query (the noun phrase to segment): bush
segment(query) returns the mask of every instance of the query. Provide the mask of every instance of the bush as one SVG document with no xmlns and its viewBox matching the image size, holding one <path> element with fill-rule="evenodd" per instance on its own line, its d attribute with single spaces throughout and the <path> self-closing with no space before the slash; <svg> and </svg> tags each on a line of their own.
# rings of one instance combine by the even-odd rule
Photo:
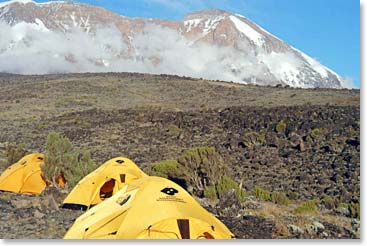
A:
<svg viewBox="0 0 367 246">
<path fill-rule="evenodd" d="M 251 147 L 255 145 L 259 145 L 264 143 L 265 141 L 265 134 L 260 134 L 256 132 L 246 132 L 243 137 L 243 143 L 244 143 L 246 147 Z"/>
<path fill-rule="evenodd" d="M 216 184 L 216 188 L 218 196 L 220 199 L 228 190 L 233 189 L 234 189 L 237 197 L 239 201 L 243 201 L 243 200 L 247 194 L 246 193 L 244 190 L 240 189 L 239 185 L 231 178 L 229 176 L 225 175 L 219 180 L 220 181 Z"/>
<path fill-rule="evenodd" d="M 295 213 L 305 213 L 316 212 L 317 210 L 317 202 L 315 200 L 312 200 L 305 202 L 297 207 L 295 210 Z"/>
<path fill-rule="evenodd" d="M 309 135 L 312 140 L 315 140 L 320 139 L 324 137 L 325 137 L 326 131 L 328 130 L 321 128 L 315 128 L 311 130 Z"/>
<path fill-rule="evenodd" d="M 358 203 L 352 203 L 348 205 L 348 209 L 350 213 L 350 215 L 352 218 L 356 218 L 360 219 L 360 204 Z"/>
<path fill-rule="evenodd" d="M 181 132 L 182 131 L 179 127 L 174 124 L 169 124 L 167 128 L 167 133 L 170 135 L 174 136 L 178 136 Z"/>
<path fill-rule="evenodd" d="M 253 194 L 259 199 L 266 201 L 271 201 L 271 193 L 269 191 L 262 189 L 258 187 L 255 187 L 254 191 L 253 189 Z"/>
<path fill-rule="evenodd" d="M 286 123 L 282 121 L 281 120 L 278 124 L 277 122 L 275 129 L 277 133 L 285 133 L 286 127 Z"/>
<path fill-rule="evenodd" d="M 210 199 L 213 199 L 222 198 L 224 194 L 228 191 L 232 189 L 234 190 L 237 198 L 240 202 L 242 202 L 246 196 L 246 191 L 242 190 L 239 186 L 233 179 L 228 176 L 224 175 L 219 181 L 216 185 L 206 187 L 204 190 L 204 196 Z"/>
<path fill-rule="evenodd" d="M 205 188 L 204 191 L 204 195 L 205 197 L 213 200 L 217 199 L 217 194 L 216 187 L 214 186 L 209 186 Z"/>
<path fill-rule="evenodd" d="M 187 179 L 187 183 L 193 187 L 193 192 L 200 196 L 203 192 L 206 187 L 216 185 L 217 181 L 220 180 L 220 177 L 226 174 L 227 170 L 223 163 L 221 158 L 214 148 L 210 147 L 195 147 L 187 150 L 179 157 L 177 161 L 180 165 L 180 169 L 186 174 Z"/>
<path fill-rule="evenodd" d="M 80 180 L 93 171 L 99 166 L 92 160 L 90 151 L 86 149 L 81 149 L 83 150 L 77 150 L 74 154 L 72 160 L 73 161 L 69 163 L 69 165 L 64 167 L 62 171 L 62 173 L 67 181 L 68 185 L 68 188 L 72 189 Z"/>
<path fill-rule="evenodd" d="M 81 179 L 92 171 L 98 167 L 91 158 L 91 153 L 87 150 L 75 150 L 71 144 L 70 140 L 66 137 L 64 137 L 57 133 L 52 132 L 48 134 L 46 142 L 45 161 L 45 165 L 41 166 L 42 171 L 46 180 L 50 181 L 53 185 L 57 187 L 58 183 L 57 181 L 58 177 L 65 177 L 68 188 L 73 188 Z"/>
<path fill-rule="evenodd" d="M 166 178 L 173 177 L 180 177 L 182 174 L 182 172 L 179 167 L 179 163 L 175 160 L 167 160 L 160 162 L 153 165 L 152 168 L 152 175 L 158 176 Z"/>
<path fill-rule="evenodd" d="M 6 161 L 6 165 L 8 166 L 13 164 L 19 161 L 21 158 L 30 153 L 24 146 L 23 144 L 20 144 L 16 145 L 7 145 L 5 151 Z"/>
<path fill-rule="evenodd" d="M 340 203 L 338 206 L 338 208 L 347 208 L 348 210 L 349 205 L 345 203 Z"/>
<path fill-rule="evenodd" d="M 280 192 L 272 192 L 271 194 L 271 198 L 272 202 L 274 202 L 276 204 L 283 205 L 287 205 L 285 206 L 289 205 L 290 202 L 288 198 L 284 193 Z"/>
<path fill-rule="evenodd" d="M 358 135 L 358 131 L 351 127 L 348 127 L 346 130 L 347 136 L 349 137 L 353 137 L 357 135 Z"/>
</svg>

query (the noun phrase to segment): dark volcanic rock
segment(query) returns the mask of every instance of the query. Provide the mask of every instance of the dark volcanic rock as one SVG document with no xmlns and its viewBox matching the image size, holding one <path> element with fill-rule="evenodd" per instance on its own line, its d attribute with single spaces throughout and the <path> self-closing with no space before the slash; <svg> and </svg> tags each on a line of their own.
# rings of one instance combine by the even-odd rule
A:
<svg viewBox="0 0 367 246">
<path fill-rule="evenodd" d="M 249 215 L 245 215 L 238 218 L 233 218 L 220 217 L 218 218 L 230 228 L 237 238 L 248 239 L 269 239 L 273 238 L 273 234 L 275 230 L 275 221 L 259 217 Z"/>
</svg>

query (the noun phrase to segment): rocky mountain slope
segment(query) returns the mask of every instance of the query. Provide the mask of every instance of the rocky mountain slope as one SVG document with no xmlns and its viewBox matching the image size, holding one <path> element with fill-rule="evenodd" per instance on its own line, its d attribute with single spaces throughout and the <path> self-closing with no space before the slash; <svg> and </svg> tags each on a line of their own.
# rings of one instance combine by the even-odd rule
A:
<svg viewBox="0 0 367 246">
<path fill-rule="evenodd" d="M 155 19 L 133 18 L 122 16 L 99 7 L 66 1 L 57 1 L 46 3 L 37 3 L 30 0 L 14 0 L 0 4 L 0 20 L 7 37 L 0 45 L 0 59 L 6 62 L 0 62 L 0 71 L 16 73 L 95 72 L 106 71 L 124 71 L 175 74 L 200 78 L 217 79 L 250 84 L 285 84 L 296 87 L 329 87 L 338 88 L 343 86 L 344 79 L 312 58 L 281 40 L 243 16 L 216 9 L 210 9 L 187 14 L 183 21 L 171 21 Z M 14 60 L 23 60 L 24 64 L 19 64 Z"/>
<path fill-rule="evenodd" d="M 44 151 L 46 138 L 49 132 L 55 131 L 69 138 L 74 146 L 87 148 L 91 151 L 93 160 L 100 163 L 117 156 L 125 156 L 131 159 L 147 172 L 153 164 L 166 160 L 175 160 L 186 150 L 193 147 L 213 147 L 218 152 L 226 166 L 231 170 L 230 175 L 247 193 L 244 201 L 239 202 L 234 194 L 229 193 L 218 201 L 213 201 L 205 197 L 196 197 L 200 203 L 223 221 L 238 238 L 359 238 L 360 164 L 360 90 L 334 89 L 308 89 L 247 85 L 194 79 L 175 76 L 125 73 L 98 73 L 94 74 L 79 74 L 27 76 L 0 74 L 0 171 L 4 170 L 6 158 L 6 145 L 23 144 L 29 151 Z M 80 212 L 57 208 L 66 194 L 50 190 L 39 196 L 24 196 L 0 191 L 0 217 L 5 218 L 0 224 L 0 238 L 61 238 Z M 286 203 L 270 198 L 270 193 L 282 194 L 290 200 Z"/>
</svg>

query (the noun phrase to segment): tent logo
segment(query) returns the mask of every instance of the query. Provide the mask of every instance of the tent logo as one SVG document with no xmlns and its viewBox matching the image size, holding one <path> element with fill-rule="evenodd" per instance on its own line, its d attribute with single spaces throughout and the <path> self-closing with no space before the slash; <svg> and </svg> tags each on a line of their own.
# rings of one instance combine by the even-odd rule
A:
<svg viewBox="0 0 367 246">
<path fill-rule="evenodd" d="M 162 188 L 161 192 L 171 196 L 176 195 L 174 194 L 178 193 L 178 190 L 174 189 L 176 188 L 168 187 L 167 187 L 163 189 Z"/>
</svg>

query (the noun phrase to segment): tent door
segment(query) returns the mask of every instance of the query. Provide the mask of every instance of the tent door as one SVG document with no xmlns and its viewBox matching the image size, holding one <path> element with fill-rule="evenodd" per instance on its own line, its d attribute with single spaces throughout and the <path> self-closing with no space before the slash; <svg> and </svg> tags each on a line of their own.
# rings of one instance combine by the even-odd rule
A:
<svg viewBox="0 0 367 246">
<path fill-rule="evenodd" d="M 100 191 L 99 195 L 101 200 L 103 200 L 112 196 L 113 194 L 114 188 L 116 183 L 114 179 L 109 179 L 111 180 L 106 181 L 100 189 Z"/>
</svg>

